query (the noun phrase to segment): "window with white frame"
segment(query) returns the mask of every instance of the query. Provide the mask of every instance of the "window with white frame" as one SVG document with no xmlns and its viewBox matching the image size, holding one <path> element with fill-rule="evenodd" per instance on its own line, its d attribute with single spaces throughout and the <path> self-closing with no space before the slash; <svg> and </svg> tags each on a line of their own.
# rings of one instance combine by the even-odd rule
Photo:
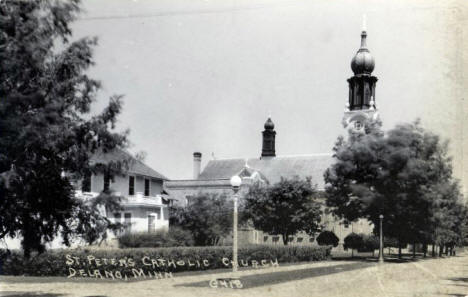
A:
<svg viewBox="0 0 468 297">
<path fill-rule="evenodd" d="M 110 173 L 106 171 L 103 176 L 104 179 L 103 184 L 103 190 L 107 192 L 110 191 L 110 186 L 113 181 L 113 177 Z"/>
<path fill-rule="evenodd" d="M 144 180 L 144 196 L 150 196 L 150 179 L 146 178 Z"/>
<path fill-rule="evenodd" d="M 129 190 L 128 194 L 131 196 L 135 195 L 135 176 L 129 176 Z"/>
</svg>

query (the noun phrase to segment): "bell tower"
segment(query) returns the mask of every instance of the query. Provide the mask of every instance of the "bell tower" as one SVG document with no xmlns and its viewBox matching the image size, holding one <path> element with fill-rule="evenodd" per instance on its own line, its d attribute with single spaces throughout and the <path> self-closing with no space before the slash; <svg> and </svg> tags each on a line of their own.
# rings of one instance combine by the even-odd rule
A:
<svg viewBox="0 0 468 297">
<path fill-rule="evenodd" d="M 378 78 L 372 75 L 375 65 L 375 61 L 367 47 L 367 43 L 366 20 L 364 15 L 363 20 L 363 28 L 361 34 L 361 45 L 351 62 L 351 68 L 354 74 L 351 78 L 348 79 L 349 92 L 349 96 L 343 119 L 343 126 L 346 128 L 352 129 L 358 132 L 363 131 L 365 121 L 371 119 L 377 120 L 379 116 L 376 106 L 375 99 L 375 88 Z"/>
</svg>

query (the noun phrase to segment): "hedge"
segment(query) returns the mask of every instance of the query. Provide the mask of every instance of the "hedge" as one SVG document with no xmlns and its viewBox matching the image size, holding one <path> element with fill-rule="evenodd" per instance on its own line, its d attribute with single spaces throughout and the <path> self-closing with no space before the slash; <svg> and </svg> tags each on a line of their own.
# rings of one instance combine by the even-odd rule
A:
<svg viewBox="0 0 468 297">
<path fill-rule="evenodd" d="M 80 271 L 85 273 L 84 277 L 89 276 L 94 277 L 95 270 L 99 270 L 100 274 L 119 271 L 121 275 L 134 276 L 134 269 L 145 273 L 164 272 L 175 272 L 227 268 L 232 267 L 230 263 L 232 256 L 232 246 L 210 246 L 208 247 L 145 248 L 129 249 L 114 249 L 100 250 L 78 249 L 51 250 L 28 259 L 23 258 L 22 254 L 17 251 L 6 253 L 2 252 L 2 257 L 0 265 L 0 273 L 6 275 L 47 276 L 69 276 L 74 273 L 79 277 Z M 238 254 L 239 266 L 259 266 L 285 263 L 326 260 L 330 258 L 330 247 L 308 246 L 287 246 L 254 245 L 239 247 Z M 99 259 L 99 262 L 93 259 Z"/>
<path fill-rule="evenodd" d="M 122 235 L 118 237 L 119 247 L 122 248 L 138 248 L 142 247 L 151 248 L 167 247 L 188 246 L 194 246 L 194 240 L 190 232 L 182 229 L 179 227 L 175 226 L 166 231 L 159 231 L 148 233 L 149 232 L 137 233 L 131 233 Z"/>
</svg>

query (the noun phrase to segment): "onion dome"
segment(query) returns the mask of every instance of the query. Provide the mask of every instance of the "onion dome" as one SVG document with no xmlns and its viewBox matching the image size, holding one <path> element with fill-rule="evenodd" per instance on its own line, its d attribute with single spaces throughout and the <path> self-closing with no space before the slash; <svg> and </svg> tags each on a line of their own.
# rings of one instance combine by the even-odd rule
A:
<svg viewBox="0 0 468 297">
<path fill-rule="evenodd" d="M 367 48 L 366 40 L 367 34 L 364 29 L 361 34 L 361 47 L 353 58 L 351 62 L 351 68 L 355 75 L 362 74 L 371 74 L 374 69 L 375 65 L 375 61 L 373 57 Z"/>
<path fill-rule="evenodd" d="M 266 122 L 265 121 L 264 128 L 267 130 L 273 130 L 274 128 L 274 124 L 271 119 L 271 117 L 269 117 Z"/>
</svg>

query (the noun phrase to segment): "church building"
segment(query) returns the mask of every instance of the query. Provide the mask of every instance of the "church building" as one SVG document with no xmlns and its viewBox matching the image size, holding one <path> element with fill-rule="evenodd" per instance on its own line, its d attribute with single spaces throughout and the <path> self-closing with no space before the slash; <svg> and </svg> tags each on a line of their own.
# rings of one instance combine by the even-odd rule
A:
<svg viewBox="0 0 468 297">
<path fill-rule="evenodd" d="M 247 158 L 215 159 L 209 160 L 205 167 L 201 170 L 202 153 L 198 152 L 193 153 L 193 179 L 187 180 L 172 180 L 165 183 L 166 188 L 172 199 L 178 204 L 183 206 L 187 204 L 198 195 L 203 193 L 224 195 L 229 198 L 232 194 L 230 178 L 235 175 L 241 176 L 242 180 L 240 195 L 247 192 L 249 187 L 255 182 L 262 182 L 268 184 L 277 183 L 282 177 L 289 179 L 296 176 L 302 179 L 310 177 L 320 193 L 321 199 L 324 203 L 324 172 L 334 161 L 332 153 L 285 156 L 277 154 L 275 147 L 276 134 L 275 125 L 270 117 L 266 120 L 262 134 L 263 141 L 260 156 Z M 366 41 L 367 35 L 364 27 L 361 36 L 361 46 L 352 60 L 351 67 L 354 75 L 347 80 L 349 85 L 349 98 L 343 117 L 343 127 L 362 134 L 364 122 L 368 119 L 377 119 L 379 115 L 376 108 L 375 97 L 375 89 L 377 78 L 372 75 L 375 62 L 367 47 Z M 365 220 L 346 224 L 327 212 L 325 205 L 321 223 L 325 230 L 332 230 L 339 238 L 341 247 L 345 236 L 352 232 L 361 233 L 370 233 L 374 227 Z M 240 235 L 241 243 L 275 243 L 282 244 L 281 236 L 270 235 L 257 230 L 241 230 Z M 291 244 L 309 244 L 315 242 L 315 236 L 310 236 L 306 234 L 298 234 L 288 239 Z"/>
</svg>

